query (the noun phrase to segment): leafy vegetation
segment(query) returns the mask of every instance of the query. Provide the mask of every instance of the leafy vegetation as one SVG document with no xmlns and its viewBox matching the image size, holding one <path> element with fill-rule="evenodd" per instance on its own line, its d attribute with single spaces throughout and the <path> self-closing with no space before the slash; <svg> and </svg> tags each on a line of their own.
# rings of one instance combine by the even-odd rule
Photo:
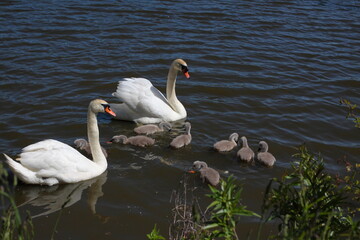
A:
<svg viewBox="0 0 360 240">
<path fill-rule="evenodd" d="M 219 238 L 230 239 L 238 239 L 236 232 L 236 226 L 239 221 L 240 216 L 255 216 L 260 217 L 259 215 L 249 210 L 246 210 L 246 206 L 241 205 L 240 202 L 242 188 L 235 184 L 234 177 L 230 176 L 226 181 L 222 180 L 220 184 L 220 189 L 218 189 L 209 185 L 210 189 L 212 193 L 207 196 L 214 200 L 208 207 L 211 212 L 210 219 L 210 223 L 205 225 L 203 228 L 204 230 L 211 229 L 213 230 L 207 235 L 209 239 Z"/>
<path fill-rule="evenodd" d="M 340 103 L 346 106 L 347 108 L 347 114 L 346 118 L 354 119 L 353 120 L 354 124 L 355 122 L 355 127 L 360 128 L 360 110 L 359 110 L 357 105 L 352 103 L 349 100 L 342 98 L 340 99 Z"/>
<path fill-rule="evenodd" d="M 9 177 L 7 172 L 2 163 L 0 163 L 0 194 L 1 206 L 5 206 L 7 202 L 10 206 L 6 209 L 3 208 L 0 223 L 0 239 L 5 240 L 12 240 L 17 239 L 22 240 L 33 239 L 34 235 L 32 221 L 28 216 L 26 220 L 22 220 L 19 212 L 14 200 L 13 193 L 12 194 L 13 189 L 17 184 L 17 180 L 14 175 L 13 184 L 10 184 L 8 180 Z"/>
<path fill-rule="evenodd" d="M 301 146 L 294 156 L 295 160 L 289 173 L 279 179 L 271 179 L 266 189 L 262 210 L 262 224 L 275 221 L 278 225 L 278 234 L 269 237 L 276 239 L 360 239 L 359 207 L 360 193 L 360 186 L 358 178 L 359 165 L 353 166 L 349 163 L 345 163 L 346 169 L 349 174 L 342 178 L 338 176 L 333 176 L 326 172 L 322 156 L 310 154 L 305 146 Z M 196 201 L 190 201 L 192 206 L 181 204 L 182 216 L 187 216 L 181 220 L 188 230 L 177 228 L 176 230 L 183 233 L 178 235 L 174 234 L 170 235 L 169 239 L 227 239 L 238 239 L 236 231 L 240 216 L 254 216 L 259 217 L 259 215 L 246 209 L 240 202 L 242 188 L 237 185 L 233 177 L 222 180 L 219 188 L 209 186 L 211 193 L 207 195 L 212 201 L 204 213 L 199 210 L 195 211 L 199 207 Z"/>
<path fill-rule="evenodd" d="M 166 239 L 162 236 L 160 234 L 159 230 L 158 230 L 156 225 L 155 225 L 151 233 L 149 234 L 147 234 L 147 238 L 150 240 L 164 240 Z"/>
<path fill-rule="evenodd" d="M 356 236 L 360 236 L 359 222 L 353 221 L 354 212 L 348 211 L 345 192 L 344 188 L 340 187 L 332 176 L 324 171 L 325 170 L 323 160 L 320 156 L 315 156 L 309 153 L 305 146 L 301 146 L 298 153 L 293 156 L 297 159 L 292 165 L 292 172 L 281 179 L 273 179 L 269 182 L 264 200 L 263 209 L 263 217 L 268 221 L 276 219 L 280 221 L 278 238 L 283 239 L 338 239 L 341 237 L 348 237 L 351 239 Z M 265 212 L 269 212 L 269 216 L 265 217 Z"/>
<path fill-rule="evenodd" d="M 247 207 L 240 203 L 242 188 L 235 183 L 235 178 L 231 176 L 225 180 L 221 180 L 219 189 L 215 187 L 209 186 L 211 193 L 206 196 L 213 200 L 206 209 L 205 211 L 201 211 L 197 199 L 192 198 L 189 202 L 187 194 L 195 189 L 188 189 L 186 181 L 183 183 L 184 190 L 181 194 L 177 194 L 175 198 L 174 219 L 172 226 L 170 226 L 170 239 L 222 239 L 229 240 L 238 238 L 236 231 L 236 227 L 239 222 L 241 216 L 250 216 L 261 217 L 257 214 L 245 208 Z M 153 232 L 159 233 L 155 228 L 151 231 Z M 148 239 L 154 239 L 148 235 Z"/>
</svg>

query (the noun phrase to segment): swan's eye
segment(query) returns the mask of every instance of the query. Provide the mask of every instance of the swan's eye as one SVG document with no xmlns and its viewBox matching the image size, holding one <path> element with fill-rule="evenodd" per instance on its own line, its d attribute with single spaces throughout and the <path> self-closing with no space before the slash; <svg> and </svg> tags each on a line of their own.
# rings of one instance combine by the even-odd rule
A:
<svg viewBox="0 0 360 240">
<path fill-rule="evenodd" d="M 181 65 L 181 70 L 183 74 L 184 74 L 186 78 L 190 78 L 190 77 L 187 66 Z"/>
<path fill-rule="evenodd" d="M 188 70 L 187 66 L 181 65 L 181 69 L 183 73 L 189 72 L 188 71 Z"/>
</svg>

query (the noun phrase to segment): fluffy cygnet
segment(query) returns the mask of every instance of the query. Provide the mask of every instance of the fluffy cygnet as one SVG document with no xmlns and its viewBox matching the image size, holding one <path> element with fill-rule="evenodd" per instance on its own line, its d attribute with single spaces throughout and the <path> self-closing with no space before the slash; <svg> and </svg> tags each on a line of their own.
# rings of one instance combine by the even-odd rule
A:
<svg viewBox="0 0 360 240">
<path fill-rule="evenodd" d="M 237 146 L 237 143 L 239 135 L 237 133 L 233 133 L 229 136 L 229 140 L 222 140 L 217 142 L 213 145 L 214 149 L 220 152 L 223 152 L 230 151 L 235 147 Z"/>
<path fill-rule="evenodd" d="M 109 143 L 115 143 L 130 144 L 135 146 L 144 147 L 151 146 L 155 143 L 155 139 L 150 138 L 146 136 L 138 135 L 140 136 L 133 136 L 128 138 L 124 135 L 115 135 L 117 136 L 113 136 Z"/>
<path fill-rule="evenodd" d="M 190 133 L 191 127 L 191 126 L 190 122 L 186 122 L 185 125 L 185 129 L 186 133 L 178 136 L 171 141 L 170 146 L 177 149 L 187 145 L 191 143 L 192 137 Z"/>
<path fill-rule="evenodd" d="M 248 145 L 247 138 L 244 136 L 241 137 L 242 143 L 242 148 L 237 152 L 237 156 L 238 156 L 240 160 L 248 162 L 251 162 L 254 158 L 255 155 L 253 151 Z"/>
<path fill-rule="evenodd" d="M 143 125 L 135 128 L 134 131 L 138 134 L 143 134 L 147 135 L 156 133 L 157 132 L 162 132 L 165 130 L 170 131 L 172 127 L 170 123 L 166 122 L 163 122 L 158 125 L 158 126 L 154 124 Z"/>
<path fill-rule="evenodd" d="M 76 139 L 74 142 L 76 148 L 81 149 L 79 150 L 84 150 L 88 155 L 92 155 L 90 147 L 90 145 L 87 141 L 86 139 Z M 108 157 L 108 155 L 105 149 L 106 148 L 101 147 L 101 149 L 106 158 Z"/>
<path fill-rule="evenodd" d="M 205 162 L 201 161 L 195 161 L 193 164 L 192 171 L 190 171 L 191 173 L 198 172 L 200 173 L 200 177 L 204 183 L 205 182 L 209 183 L 213 186 L 215 186 L 219 183 L 220 179 L 220 176 L 218 172 L 212 168 L 208 167 L 208 166 Z"/>
<path fill-rule="evenodd" d="M 276 160 L 274 156 L 269 152 L 268 151 L 268 144 L 264 141 L 260 141 L 259 143 L 259 147 L 257 155 L 257 160 L 263 164 L 270 167 L 273 166 Z"/>
</svg>

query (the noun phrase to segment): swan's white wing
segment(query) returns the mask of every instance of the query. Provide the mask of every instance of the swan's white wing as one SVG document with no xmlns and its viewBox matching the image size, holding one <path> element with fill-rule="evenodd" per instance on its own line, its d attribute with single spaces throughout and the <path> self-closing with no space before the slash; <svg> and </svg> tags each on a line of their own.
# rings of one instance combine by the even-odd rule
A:
<svg viewBox="0 0 360 240">
<path fill-rule="evenodd" d="M 152 85 L 150 81 L 144 78 L 125 78 L 119 82 L 116 92 L 113 93 L 113 96 L 117 97 L 121 101 L 125 103 L 133 113 L 135 115 L 133 119 L 144 117 L 160 118 L 167 115 L 175 113 L 162 93 Z"/>
<path fill-rule="evenodd" d="M 84 172 L 91 171 L 95 164 L 69 145 L 63 143 L 56 140 L 48 139 L 49 140 L 44 140 L 28 146 L 24 148 L 22 153 L 20 155 L 20 160 L 22 165 L 27 168 L 35 172 L 41 171 L 45 172 L 50 175 L 52 173 L 58 175 L 63 173 L 68 175 L 75 172 Z"/>
</svg>

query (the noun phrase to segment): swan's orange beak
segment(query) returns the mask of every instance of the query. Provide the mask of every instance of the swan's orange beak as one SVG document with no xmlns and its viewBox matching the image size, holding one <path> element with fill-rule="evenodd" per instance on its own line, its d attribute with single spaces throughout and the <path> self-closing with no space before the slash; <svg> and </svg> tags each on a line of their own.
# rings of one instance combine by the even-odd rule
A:
<svg viewBox="0 0 360 240">
<path fill-rule="evenodd" d="M 115 117 L 117 115 L 109 108 L 111 107 L 107 106 L 105 108 L 105 112 Z"/>
<path fill-rule="evenodd" d="M 196 172 L 192 170 L 188 171 L 188 173 L 190 173 L 195 174 Z"/>
<path fill-rule="evenodd" d="M 186 72 L 184 72 L 185 77 L 189 79 L 190 77 L 190 75 L 188 71 Z"/>
</svg>

